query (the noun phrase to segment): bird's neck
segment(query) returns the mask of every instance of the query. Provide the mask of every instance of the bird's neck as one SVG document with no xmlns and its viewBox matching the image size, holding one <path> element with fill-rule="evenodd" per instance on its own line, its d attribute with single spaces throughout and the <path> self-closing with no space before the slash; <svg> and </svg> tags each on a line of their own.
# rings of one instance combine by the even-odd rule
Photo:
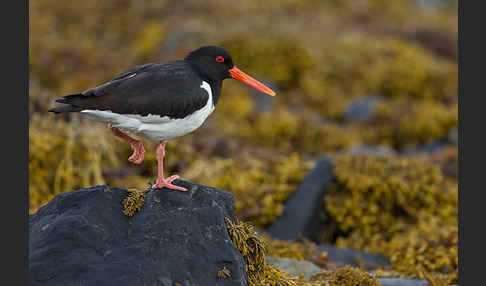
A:
<svg viewBox="0 0 486 286">
<path fill-rule="evenodd" d="M 212 99 L 215 107 L 219 99 L 221 93 L 222 81 L 207 80 L 211 87 L 212 97 L 213 97 Z"/>
<path fill-rule="evenodd" d="M 207 74 L 202 71 L 198 65 L 191 61 L 191 57 L 189 55 L 185 60 L 195 71 L 200 78 L 204 81 L 210 84 L 213 100 L 213 104 L 216 105 L 219 99 L 221 91 L 222 81 L 223 80 L 214 79 L 210 78 Z"/>
</svg>

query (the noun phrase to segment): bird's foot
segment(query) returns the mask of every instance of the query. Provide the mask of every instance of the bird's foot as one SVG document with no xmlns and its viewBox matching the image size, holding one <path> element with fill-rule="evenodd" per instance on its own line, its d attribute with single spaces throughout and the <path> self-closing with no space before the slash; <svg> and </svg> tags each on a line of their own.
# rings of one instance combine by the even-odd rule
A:
<svg viewBox="0 0 486 286">
<path fill-rule="evenodd" d="M 132 144 L 134 151 L 134 153 L 128 158 L 128 162 L 129 161 L 136 164 L 140 164 L 143 162 L 144 158 L 145 150 L 141 141 L 138 141 Z"/>
<path fill-rule="evenodd" d="M 179 176 L 178 175 L 174 175 L 165 179 L 163 178 L 158 178 L 156 184 L 155 183 L 152 187 L 152 189 L 161 189 L 165 187 L 166 188 L 181 191 L 185 192 L 188 191 L 186 188 L 171 184 L 173 183 L 171 182 L 179 178 Z"/>
</svg>

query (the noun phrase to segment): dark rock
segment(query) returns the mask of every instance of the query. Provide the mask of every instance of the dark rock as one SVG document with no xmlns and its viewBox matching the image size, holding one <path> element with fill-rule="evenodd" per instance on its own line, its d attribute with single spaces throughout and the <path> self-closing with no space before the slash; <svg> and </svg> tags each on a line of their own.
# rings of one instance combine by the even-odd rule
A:
<svg viewBox="0 0 486 286">
<path fill-rule="evenodd" d="M 329 158 L 324 157 L 318 160 L 314 168 L 300 184 L 298 188 L 287 201 L 282 215 L 277 218 L 276 220 L 267 230 L 271 237 L 284 240 L 295 240 L 301 235 L 309 239 L 316 241 L 320 231 L 326 227 L 328 223 L 328 219 L 323 211 L 324 207 L 324 197 L 326 186 L 333 178 L 333 167 Z"/>
<path fill-rule="evenodd" d="M 449 132 L 447 140 L 452 144 L 458 145 L 458 128 L 456 127 L 452 128 L 451 129 Z"/>
<path fill-rule="evenodd" d="M 351 103 L 348 108 L 344 115 L 344 119 L 348 121 L 354 121 L 359 122 L 364 121 L 370 118 L 374 111 L 379 101 L 379 96 L 371 96 L 365 98 L 356 100 Z"/>
<path fill-rule="evenodd" d="M 172 286 L 178 283 L 182 286 L 195 285 L 247 285 L 244 260 L 228 236 L 224 216 L 235 221 L 235 202 L 231 193 L 179 180 L 174 183 L 189 188 L 188 193 L 164 189 L 148 191 L 143 208 L 132 217 L 125 216 L 122 212 L 122 201 L 129 194 L 125 190 L 101 186 L 69 192 L 58 195 L 46 205 L 29 217 L 29 276 L 31 285 L 163 285 Z M 218 271 L 224 267 L 230 270 L 231 277 L 224 279 L 218 278 Z"/>
<path fill-rule="evenodd" d="M 390 262 L 384 257 L 380 255 L 358 251 L 329 245 L 318 245 L 317 249 L 319 252 L 326 251 L 331 263 L 341 266 L 349 265 L 353 267 L 360 267 L 367 270 L 373 270 L 379 267 L 385 266 L 389 266 Z"/>
<path fill-rule="evenodd" d="M 383 286 L 427 286 L 429 285 L 428 281 L 421 279 L 398 278 L 380 278 L 381 277 L 378 278 Z"/>
<path fill-rule="evenodd" d="M 230 146 L 227 140 L 221 138 L 219 139 L 218 139 L 215 145 L 214 151 L 215 155 L 220 156 L 225 158 L 229 158 L 232 154 Z"/>
</svg>

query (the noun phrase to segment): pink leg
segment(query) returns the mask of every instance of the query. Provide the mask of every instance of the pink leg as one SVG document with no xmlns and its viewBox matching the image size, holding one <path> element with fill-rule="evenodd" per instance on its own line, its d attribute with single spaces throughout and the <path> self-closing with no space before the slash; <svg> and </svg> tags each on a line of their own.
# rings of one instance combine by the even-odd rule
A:
<svg viewBox="0 0 486 286">
<path fill-rule="evenodd" d="M 144 158 L 145 151 L 143 145 L 143 143 L 139 140 L 133 138 L 122 132 L 118 129 L 109 124 L 108 127 L 111 132 L 116 136 L 130 143 L 131 144 L 133 149 L 134 149 L 134 153 L 128 158 L 129 161 L 136 164 L 140 164 L 143 162 Z"/>
<path fill-rule="evenodd" d="M 152 186 L 152 189 L 160 189 L 165 187 L 165 188 L 182 191 L 187 191 L 187 189 L 183 187 L 177 186 L 172 184 L 172 181 L 179 178 L 179 177 L 180 176 L 176 175 L 171 176 L 166 179 L 164 178 L 163 173 L 163 162 L 165 155 L 165 148 L 166 142 L 162 141 L 161 141 L 158 146 L 156 151 L 156 155 L 158 167 L 158 175 L 157 179 L 156 184 Z"/>
</svg>

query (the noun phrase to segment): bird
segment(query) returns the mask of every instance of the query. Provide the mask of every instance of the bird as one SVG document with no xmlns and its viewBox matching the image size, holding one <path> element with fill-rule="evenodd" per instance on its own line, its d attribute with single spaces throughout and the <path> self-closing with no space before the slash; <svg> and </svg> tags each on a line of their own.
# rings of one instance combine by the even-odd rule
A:
<svg viewBox="0 0 486 286">
<path fill-rule="evenodd" d="M 192 51 L 182 60 L 149 63 L 140 65 L 127 69 L 105 83 L 80 93 L 67 95 L 54 101 L 63 104 L 47 111 L 57 114 L 75 112 L 79 113 L 92 120 L 108 124 L 108 129 L 114 135 L 130 143 L 133 149 L 133 154 L 127 159 L 137 165 L 143 163 L 145 151 L 142 141 L 134 138 L 130 134 L 158 142 L 156 150 L 157 168 L 157 179 L 151 189 L 160 189 L 164 188 L 180 191 L 188 191 L 184 187 L 173 184 L 174 180 L 179 179 L 179 175 L 174 175 L 164 178 L 163 163 L 167 141 L 183 136 L 198 129 L 213 111 L 221 95 L 222 83 L 225 79 L 236 79 L 255 89 L 271 96 L 276 96 L 275 92 L 265 85 L 242 71 L 235 65 L 228 51 L 222 47 L 211 45 L 207 45 Z"/>
</svg>

